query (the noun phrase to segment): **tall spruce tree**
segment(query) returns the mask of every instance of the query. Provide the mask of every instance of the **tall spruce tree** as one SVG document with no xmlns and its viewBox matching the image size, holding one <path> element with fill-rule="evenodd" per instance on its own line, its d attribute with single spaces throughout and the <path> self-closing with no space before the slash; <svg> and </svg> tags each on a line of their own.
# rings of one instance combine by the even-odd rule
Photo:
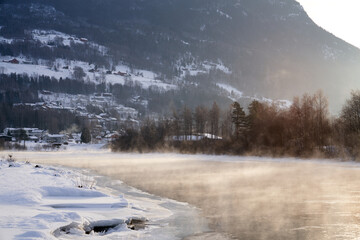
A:
<svg viewBox="0 0 360 240">
<path fill-rule="evenodd" d="M 243 109 L 238 102 L 234 102 L 232 105 L 232 121 L 235 127 L 235 133 L 237 138 L 238 138 L 243 134 L 244 134 L 247 128 L 247 124 L 246 115 Z"/>
</svg>

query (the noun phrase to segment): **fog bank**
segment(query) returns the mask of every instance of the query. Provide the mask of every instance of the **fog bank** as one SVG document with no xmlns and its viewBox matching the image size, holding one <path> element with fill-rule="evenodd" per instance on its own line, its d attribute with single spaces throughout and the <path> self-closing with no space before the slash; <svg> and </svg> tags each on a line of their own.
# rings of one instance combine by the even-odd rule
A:
<svg viewBox="0 0 360 240">
<path fill-rule="evenodd" d="M 34 152 L 14 153 L 15 158 L 39 163 L 52 164 L 93 169 L 98 173 L 123 181 L 129 185 L 156 195 L 190 203 L 202 209 L 203 214 L 209 219 L 214 230 L 228 233 L 236 239 L 352 239 L 360 237 L 360 169 L 357 164 L 341 163 L 326 161 L 313 161 L 290 159 L 273 159 L 263 158 L 165 154 L 116 154 L 104 151 L 93 152 L 33 153 Z"/>
</svg>

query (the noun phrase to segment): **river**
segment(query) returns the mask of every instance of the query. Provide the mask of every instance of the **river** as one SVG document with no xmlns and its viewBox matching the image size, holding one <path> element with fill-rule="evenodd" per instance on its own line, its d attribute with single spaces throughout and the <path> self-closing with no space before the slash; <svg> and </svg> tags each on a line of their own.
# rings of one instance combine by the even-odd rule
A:
<svg viewBox="0 0 360 240">
<path fill-rule="evenodd" d="M 201 209 L 201 213 L 207 220 L 212 230 L 219 233 L 223 233 L 235 239 L 356 239 L 360 237 L 360 164 L 321 160 L 279 159 L 247 157 L 211 156 L 206 155 L 154 154 L 138 154 L 112 153 L 106 150 L 90 150 L 86 151 L 38 152 L 16 152 L 12 153 L 17 160 L 26 160 L 42 164 L 91 169 L 98 174 L 107 176 L 115 180 L 120 180 L 129 185 L 155 195 L 189 203 Z M 188 239 L 207 239 L 200 236 Z M 215 239 L 220 239 L 222 235 L 216 235 Z M 9 153 L 1 152 L 4 156 Z"/>
</svg>

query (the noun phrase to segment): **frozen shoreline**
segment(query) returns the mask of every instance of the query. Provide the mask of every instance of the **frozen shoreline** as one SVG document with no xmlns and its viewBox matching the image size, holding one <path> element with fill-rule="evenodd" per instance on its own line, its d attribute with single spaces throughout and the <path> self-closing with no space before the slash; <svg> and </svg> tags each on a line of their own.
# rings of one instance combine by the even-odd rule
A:
<svg viewBox="0 0 360 240">
<path fill-rule="evenodd" d="M 13 153 L 17 159 L 39 164 L 73 167 L 81 169 L 91 169 L 94 173 L 109 177 L 98 181 L 101 185 L 104 180 L 104 185 L 113 188 L 112 183 L 129 200 L 128 190 L 136 198 L 143 194 L 128 187 L 125 192 L 122 187 L 126 184 L 117 185 L 114 180 L 120 180 L 129 185 L 153 194 L 142 196 L 158 199 L 162 197 L 188 203 L 201 209 L 201 215 L 206 217 L 213 233 L 204 229 L 200 218 L 186 206 L 176 205 L 183 210 L 178 210 L 171 204 L 170 211 L 184 213 L 179 215 L 175 214 L 163 221 L 164 225 L 157 230 L 162 231 L 167 227 L 172 230 L 177 229 L 169 239 L 197 240 L 202 239 L 258 239 L 329 239 L 329 236 L 336 236 L 336 239 L 347 240 L 359 238 L 360 234 L 358 215 L 360 211 L 359 198 L 360 164 L 353 162 L 341 162 L 336 160 L 322 159 L 268 158 L 229 156 L 197 155 L 186 155 L 171 153 L 150 153 L 146 154 L 126 153 L 115 153 L 89 145 L 85 150 L 77 148 L 54 152 L 1 152 L 0 156 Z M 179 235 L 185 229 L 189 234 Z M 165 203 L 162 207 L 168 207 Z M 227 237 L 220 233 L 226 233 Z"/>
<path fill-rule="evenodd" d="M 0 160 L 0 239 L 147 239 L 181 239 L 209 231 L 206 220 L 199 216 L 197 210 L 187 204 L 154 196 L 140 191 L 124 184 L 120 181 L 114 181 L 107 177 L 95 176 L 88 171 L 76 169 L 53 167 L 20 162 L 11 162 Z"/>
</svg>

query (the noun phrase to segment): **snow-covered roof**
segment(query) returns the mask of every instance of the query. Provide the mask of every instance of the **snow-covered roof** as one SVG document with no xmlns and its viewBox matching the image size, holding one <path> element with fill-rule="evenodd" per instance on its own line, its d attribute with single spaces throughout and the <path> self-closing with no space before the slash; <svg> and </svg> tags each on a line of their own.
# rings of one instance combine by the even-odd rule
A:
<svg viewBox="0 0 360 240">
<path fill-rule="evenodd" d="M 45 137 L 52 138 L 62 138 L 66 136 L 62 134 L 61 134 L 49 134 Z"/>
</svg>

